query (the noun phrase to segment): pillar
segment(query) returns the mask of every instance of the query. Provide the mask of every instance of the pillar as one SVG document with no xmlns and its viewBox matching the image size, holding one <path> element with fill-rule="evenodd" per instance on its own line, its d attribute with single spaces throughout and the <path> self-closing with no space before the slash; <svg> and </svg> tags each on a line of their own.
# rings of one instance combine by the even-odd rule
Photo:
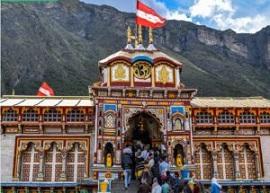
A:
<svg viewBox="0 0 270 193">
<path fill-rule="evenodd" d="M 44 150 L 40 150 L 39 153 L 39 170 L 38 174 L 37 181 L 43 181 L 44 179 L 44 158 L 45 152 Z"/>
<path fill-rule="evenodd" d="M 213 150 L 212 153 L 213 167 L 213 177 L 218 178 L 218 173 L 217 158 L 217 153 L 219 153 L 215 150 Z"/>
<path fill-rule="evenodd" d="M 256 171 L 256 175 L 257 179 L 261 178 L 260 166 L 259 155 L 258 151 L 256 151 L 255 154 L 255 159 Z"/>
<path fill-rule="evenodd" d="M 22 152 L 20 151 L 18 151 L 17 158 L 16 170 L 16 174 L 14 175 L 16 175 L 14 181 L 20 181 L 20 177 L 21 163 L 21 158 Z"/>
<path fill-rule="evenodd" d="M 238 151 L 234 151 L 233 154 L 234 162 L 234 166 L 235 172 L 234 170 L 235 174 L 235 179 L 240 179 L 240 175 L 239 160 L 239 152 Z"/>
<path fill-rule="evenodd" d="M 88 178 L 87 167 L 87 165 L 88 161 L 87 163 L 88 156 L 87 155 L 87 151 L 84 151 L 84 161 L 85 165 L 84 174 L 84 178 Z"/>
<path fill-rule="evenodd" d="M 67 156 L 67 152 L 68 151 L 64 150 L 61 152 L 62 158 L 62 170 L 60 176 L 60 181 L 66 181 L 67 180 L 66 171 L 66 167 L 67 163 L 66 165 L 67 159 L 66 161 Z"/>
</svg>

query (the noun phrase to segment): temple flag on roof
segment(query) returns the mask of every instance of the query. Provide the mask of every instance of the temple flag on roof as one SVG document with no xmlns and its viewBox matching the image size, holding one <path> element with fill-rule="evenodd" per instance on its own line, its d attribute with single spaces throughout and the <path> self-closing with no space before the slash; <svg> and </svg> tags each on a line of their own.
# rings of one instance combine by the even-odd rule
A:
<svg viewBox="0 0 270 193">
<path fill-rule="evenodd" d="M 151 28 L 159 28 L 164 26 L 166 21 L 166 19 L 165 19 L 158 14 L 157 15 L 156 11 L 146 5 L 139 0 L 137 0 L 137 6 L 136 19 L 136 23 L 139 25 Z"/>
<path fill-rule="evenodd" d="M 45 82 L 43 82 L 40 87 L 37 93 L 37 96 L 54 96 L 55 94 L 54 95 L 54 90 Z"/>
</svg>

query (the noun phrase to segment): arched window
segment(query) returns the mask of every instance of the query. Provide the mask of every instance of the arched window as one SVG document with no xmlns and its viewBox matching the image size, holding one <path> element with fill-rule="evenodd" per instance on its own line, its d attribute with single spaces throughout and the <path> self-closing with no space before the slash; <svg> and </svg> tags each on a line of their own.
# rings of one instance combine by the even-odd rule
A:
<svg viewBox="0 0 270 193">
<path fill-rule="evenodd" d="M 219 123 L 233 123 L 235 122 L 234 115 L 231 113 L 227 111 L 223 111 L 225 112 L 221 112 L 218 116 L 217 118 L 218 122 Z"/>
<path fill-rule="evenodd" d="M 61 115 L 60 111 L 58 111 L 55 109 L 51 109 L 46 111 L 45 110 L 44 117 L 44 121 L 53 122 L 57 122 L 61 121 Z"/>
<path fill-rule="evenodd" d="M 182 121 L 178 118 L 176 119 L 175 120 L 174 129 L 177 130 L 182 130 L 183 129 L 182 125 Z"/>
<path fill-rule="evenodd" d="M 2 117 L 2 121 L 17 121 L 18 119 L 18 115 L 16 111 L 12 109 L 10 109 L 5 111 L 4 110 Z"/>
<path fill-rule="evenodd" d="M 67 121 L 70 122 L 83 122 L 85 117 L 85 114 L 81 111 L 78 109 L 74 109 L 70 111 L 67 113 Z"/>
<path fill-rule="evenodd" d="M 263 123 L 270 123 L 270 113 L 264 112 L 260 114 L 260 122 Z"/>
<path fill-rule="evenodd" d="M 200 112 L 196 114 L 196 123 L 212 123 L 213 121 L 213 117 L 210 113 L 206 112 Z"/>
<path fill-rule="evenodd" d="M 243 112 L 240 114 L 240 123 L 256 123 L 256 118 L 254 114 L 254 113 L 247 111 Z"/>
<path fill-rule="evenodd" d="M 57 144 L 53 143 L 48 151 L 46 151 L 46 154 L 44 162 L 44 175 L 45 181 L 50 181 L 54 182 L 56 181 L 60 181 L 60 176 L 61 172 L 58 172 L 62 170 L 62 158 L 61 151 L 57 148 Z"/>
<path fill-rule="evenodd" d="M 31 181 L 29 182 L 35 181 L 38 176 L 39 162 L 38 152 L 36 150 L 34 146 L 34 144 L 30 143 L 29 145 L 28 143 L 28 148 L 24 151 L 22 152 L 21 165 L 21 181 Z"/>
<path fill-rule="evenodd" d="M 29 109 L 25 111 L 24 112 L 22 116 L 22 121 L 38 121 L 38 114 L 36 110 L 32 109 Z"/>
<path fill-rule="evenodd" d="M 67 177 L 67 181 L 71 181 L 75 182 L 83 180 L 85 168 L 86 165 L 85 152 L 83 151 L 78 143 L 75 143 L 70 151 L 68 152 L 66 161 L 67 161 L 66 171 Z"/>
<path fill-rule="evenodd" d="M 108 128 L 114 128 L 115 126 L 115 116 L 114 115 L 110 113 L 111 114 L 107 114 L 105 117 L 105 127 Z"/>
</svg>

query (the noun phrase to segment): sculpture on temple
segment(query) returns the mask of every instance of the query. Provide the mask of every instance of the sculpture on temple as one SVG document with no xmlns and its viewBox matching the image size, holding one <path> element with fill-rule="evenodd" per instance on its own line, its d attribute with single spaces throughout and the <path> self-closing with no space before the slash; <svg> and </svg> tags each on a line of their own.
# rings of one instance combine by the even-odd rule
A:
<svg viewBox="0 0 270 193">
<path fill-rule="evenodd" d="M 107 153 L 106 156 L 106 167 L 110 168 L 111 166 L 112 168 L 112 162 L 113 162 L 111 153 Z"/>
<path fill-rule="evenodd" d="M 176 166 L 180 168 L 183 166 L 183 159 L 181 154 L 179 153 L 178 153 L 175 160 Z"/>
</svg>

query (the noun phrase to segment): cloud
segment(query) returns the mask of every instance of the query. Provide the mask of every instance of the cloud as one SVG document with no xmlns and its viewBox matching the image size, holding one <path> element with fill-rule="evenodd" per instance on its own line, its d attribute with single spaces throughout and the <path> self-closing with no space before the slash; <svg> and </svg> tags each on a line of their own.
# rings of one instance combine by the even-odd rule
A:
<svg viewBox="0 0 270 193">
<path fill-rule="evenodd" d="M 215 14 L 224 12 L 225 13 L 233 13 L 234 11 L 231 0 L 197 0 L 194 5 L 193 4 L 190 8 L 191 17 L 201 17 L 205 18 L 214 16 Z"/>
<path fill-rule="evenodd" d="M 142 1 L 155 10 L 161 15 L 167 19 L 180 20 L 189 21 L 198 24 L 202 24 L 214 28 L 221 30 L 231 29 L 237 32 L 254 33 L 258 31 L 262 28 L 270 24 L 270 19 L 269 21 L 270 14 L 269 9 L 267 9 L 270 5 L 266 0 L 245 0 L 245 3 L 241 0 L 174 0 L 174 2 L 178 2 L 179 6 L 174 6 L 177 4 L 171 4 L 171 0 L 140 0 Z M 127 4 L 127 0 L 81 0 L 88 3 L 101 4 L 106 4 L 111 5 L 117 8 L 122 11 L 135 12 L 135 8 L 136 0 L 129 0 Z M 185 7 L 181 6 L 181 2 L 187 6 Z"/>
<path fill-rule="evenodd" d="M 268 25 L 269 25 L 269 21 L 266 17 L 259 14 L 254 17 L 239 17 L 237 18 L 227 17 L 224 15 L 220 14 L 213 16 L 213 19 L 215 22 L 217 26 L 217 28 L 222 30 L 229 29 L 229 28 L 239 33 L 254 33 L 260 30 L 264 27 Z"/>
<path fill-rule="evenodd" d="M 270 23 L 265 15 L 259 14 L 254 15 L 253 17 L 249 16 L 236 16 L 237 12 L 237 8 L 233 4 L 231 0 L 197 0 L 189 9 L 192 21 L 196 21 L 196 19 L 200 18 L 209 22 L 213 24 L 212 28 L 213 27 L 222 30 L 231 29 L 239 33 L 254 33 L 258 31 L 263 27 L 264 27 Z"/>
</svg>

